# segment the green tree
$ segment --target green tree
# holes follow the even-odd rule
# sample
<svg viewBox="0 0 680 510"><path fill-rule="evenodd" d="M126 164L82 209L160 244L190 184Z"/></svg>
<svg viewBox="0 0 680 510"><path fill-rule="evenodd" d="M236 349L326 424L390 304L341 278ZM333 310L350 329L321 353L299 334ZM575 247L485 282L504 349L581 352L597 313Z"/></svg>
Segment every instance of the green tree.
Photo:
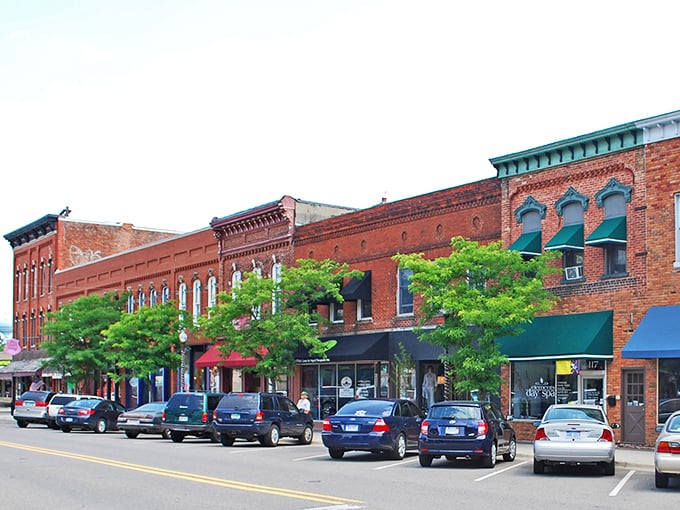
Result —
<svg viewBox="0 0 680 510"><path fill-rule="evenodd" d="M162 304L141 307L133 313L124 313L117 322L112 324L102 333L105 338L102 344L111 367L116 367L107 374L117 383L130 378L138 378L145 381L150 388L150 376L160 368L177 368L181 361L181 349L179 335L181 329L191 327L178 312L177 303L172 300Z"/></svg>
<svg viewBox="0 0 680 510"><path fill-rule="evenodd" d="M234 351L245 357L254 357L257 362L255 366L246 369L276 382L279 376L292 374L295 366L295 350L302 345L312 356L321 357L337 343L333 340L323 341L319 338L319 326L326 323L327 319L319 315L313 305L321 301L344 302L340 292L343 279L347 277L362 277L361 271L350 271L347 266L328 259L320 261L309 259L299 259L296 266L282 266L279 279L263 278L256 272L245 273L240 284L229 293L219 293L217 305L209 309L208 315L199 318L199 334L220 345L219 349L224 358Z"/></svg>
<svg viewBox="0 0 680 510"><path fill-rule="evenodd" d="M422 298L419 308L419 325L416 329L419 339L442 347L445 351L441 358L447 368L447 374L457 393L479 391L482 397L499 392L501 383L498 367L508 359L499 352L496 338L516 335L522 332L522 325L531 322L536 314L550 310L554 305L556 297L544 288L543 281L546 276L559 271L552 263L560 254L554 251L525 261L518 251L504 249L501 242L494 242L484 245L455 236L451 241L452 252L449 256L426 261L423 254L399 254L394 257L401 267L412 271L409 290Z"/></svg>
<svg viewBox="0 0 680 510"><path fill-rule="evenodd" d="M102 344L104 340L102 332L121 318L128 295L119 296L114 293L108 293L102 296L94 294L81 297L53 312L47 313L47 320L43 328L43 332L47 339L41 343L51 360L49 365L65 374L65 378L76 383L94 382L95 389L99 384L101 374L107 372L110 368L105 349Z"/></svg>

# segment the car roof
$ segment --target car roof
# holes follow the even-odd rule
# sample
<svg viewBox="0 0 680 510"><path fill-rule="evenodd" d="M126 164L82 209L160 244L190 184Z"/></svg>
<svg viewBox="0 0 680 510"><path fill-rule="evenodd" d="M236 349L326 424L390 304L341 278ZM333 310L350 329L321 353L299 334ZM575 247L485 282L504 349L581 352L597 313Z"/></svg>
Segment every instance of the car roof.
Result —
<svg viewBox="0 0 680 510"><path fill-rule="evenodd" d="M560 408L571 409L575 408L588 409L596 409L602 411L603 407L599 405L595 404L553 404L548 407L551 408Z"/></svg>

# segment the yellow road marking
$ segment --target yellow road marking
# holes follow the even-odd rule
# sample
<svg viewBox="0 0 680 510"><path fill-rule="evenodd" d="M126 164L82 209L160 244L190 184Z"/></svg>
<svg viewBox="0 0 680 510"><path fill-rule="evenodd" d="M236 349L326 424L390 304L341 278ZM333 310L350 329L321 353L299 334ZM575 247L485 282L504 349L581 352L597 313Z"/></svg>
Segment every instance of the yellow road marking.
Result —
<svg viewBox="0 0 680 510"><path fill-rule="evenodd" d="M0 446L57 456L114 467L201 483L239 490L307 500L317 502L332 504L361 503L361 500L350 499L302 491L274 487L207 476L126 462L56 450L1 441Z"/></svg>

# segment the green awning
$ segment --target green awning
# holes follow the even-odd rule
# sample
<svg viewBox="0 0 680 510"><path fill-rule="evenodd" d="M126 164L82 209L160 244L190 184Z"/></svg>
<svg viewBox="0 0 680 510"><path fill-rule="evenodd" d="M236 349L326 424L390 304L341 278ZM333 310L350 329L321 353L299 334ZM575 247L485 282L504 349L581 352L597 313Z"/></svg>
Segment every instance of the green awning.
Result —
<svg viewBox="0 0 680 510"><path fill-rule="evenodd" d="M568 250L582 250L584 246L583 237L583 224L577 224L565 226L545 245L545 249Z"/></svg>
<svg viewBox="0 0 680 510"><path fill-rule="evenodd" d="M535 317L533 322L522 327L524 331L516 336L501 337L497 340L501 353L505 355L512 361L543 360L574 359L613 359L613 311L599 312Z"/></svg>
<svg viewBox="0 0 680 510"><path fill-rule="evenodd" d="M621 216L619 217L605 219L588 237L584 244L596 246L608 244L626 244L627 240L626 216Z"/></svg>
<svg viewBox="0 0 680 510"><path fill-rule="evenodd" d="M539 255L542 253L541 246L541 230L522 234L515 242L510 245L509 250L519 251L522 255Z"/></svg>

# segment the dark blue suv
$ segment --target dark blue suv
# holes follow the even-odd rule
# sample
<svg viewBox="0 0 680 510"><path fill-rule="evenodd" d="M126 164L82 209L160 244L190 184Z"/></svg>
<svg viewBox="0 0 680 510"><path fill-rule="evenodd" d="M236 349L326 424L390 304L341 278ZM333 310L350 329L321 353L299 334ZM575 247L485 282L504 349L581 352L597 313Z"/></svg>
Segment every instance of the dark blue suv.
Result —
<svg viewBox="0 0 680 510"><path fill-rule="evenodd" d="M272 393L248 393L232 392L223 397L213 413L213 427L219 435L224 446L231 446L237 438L252 441L257 440L265 446L277 446L281 437L293 437L303 444L312 443L314 422L312 416L299 410L295 404L284 395Z"/></svg>

